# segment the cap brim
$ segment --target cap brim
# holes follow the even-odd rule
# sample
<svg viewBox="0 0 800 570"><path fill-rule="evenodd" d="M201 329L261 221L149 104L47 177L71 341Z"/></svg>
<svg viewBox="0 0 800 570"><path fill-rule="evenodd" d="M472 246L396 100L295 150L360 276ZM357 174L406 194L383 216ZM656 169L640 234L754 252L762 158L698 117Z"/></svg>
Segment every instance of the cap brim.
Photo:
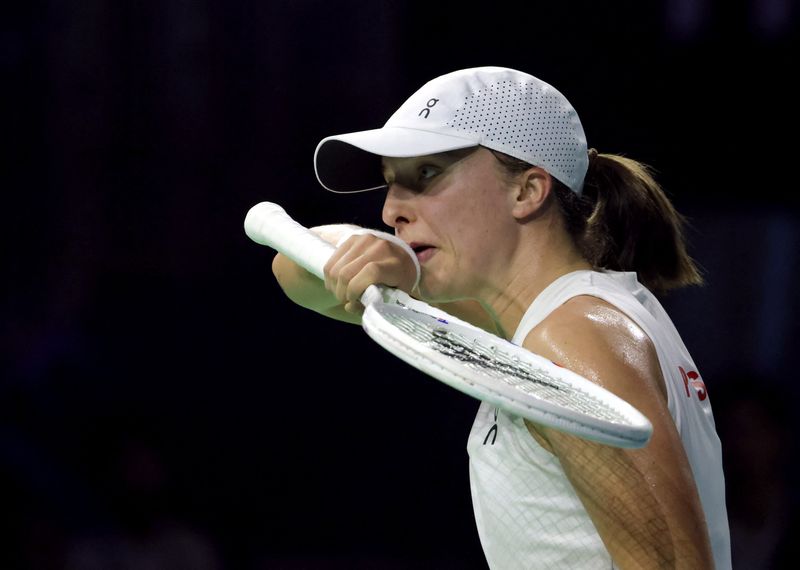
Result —
<svg viewBox="0 0 800 570"><path fill-rule="evenodd" d="M432 132L400 127L386 127L379 129L369 130L328 137L322 140L316 148L314 159L316 176L321 185L332 192L346 193L367 191L386 187L381 172L381 157L407 157L422 156L477 146L479 141L464 137L459 137Z"/></svg>

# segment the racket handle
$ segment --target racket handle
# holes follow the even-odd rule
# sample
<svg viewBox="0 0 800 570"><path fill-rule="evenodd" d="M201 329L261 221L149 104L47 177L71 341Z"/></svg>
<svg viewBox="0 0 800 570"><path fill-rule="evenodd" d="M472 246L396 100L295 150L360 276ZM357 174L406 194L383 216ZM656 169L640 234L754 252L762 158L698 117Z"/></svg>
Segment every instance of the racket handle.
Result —
<svg viewBox="0 0 800 570"><path fill-rule="evenodd" d="M290 217L281 206L270 202L262 202L252 207L247 213L244 223L245 233L255 242L270 247L283 254L302 267L319 278L324 279L324 267L326 262L335 251L335 247L310 230L300 224Z"/></svg>

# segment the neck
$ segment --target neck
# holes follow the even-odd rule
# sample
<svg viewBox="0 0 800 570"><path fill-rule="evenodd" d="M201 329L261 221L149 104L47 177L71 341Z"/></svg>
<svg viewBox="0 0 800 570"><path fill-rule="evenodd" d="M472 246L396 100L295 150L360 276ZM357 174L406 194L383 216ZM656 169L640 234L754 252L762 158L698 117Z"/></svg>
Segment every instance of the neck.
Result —
<svg viewBox="0 0 800 570"><path fill-rule="evenodd" d="M581 256L571 239L565 232L552 231L544 232L527 231L523 229L519 244L514 253L504 266L504 270L497 279L493 279L479 299L485 310L492 315L500 335L508 339L512 338L522 318L529 307L544 289L561 276L579 270L587 270L593 267Z"/></svg>

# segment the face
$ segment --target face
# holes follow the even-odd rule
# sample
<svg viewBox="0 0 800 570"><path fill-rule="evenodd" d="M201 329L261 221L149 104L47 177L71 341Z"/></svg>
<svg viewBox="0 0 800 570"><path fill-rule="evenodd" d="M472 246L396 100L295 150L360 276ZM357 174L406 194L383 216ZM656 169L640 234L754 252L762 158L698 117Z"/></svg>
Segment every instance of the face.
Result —
<svg viewBox="0 0 800 570"><path fill-rule="evenodd" d="M431 301L444 301L462 298L479 298L500 279L514 244L516 224L510 210L513 202L510 183L503 174L495 157L485 148L409 158L383 158L383 168L388 190L383 210L383 221L416 251L422 270L420 290L424 298Z"/></svg>

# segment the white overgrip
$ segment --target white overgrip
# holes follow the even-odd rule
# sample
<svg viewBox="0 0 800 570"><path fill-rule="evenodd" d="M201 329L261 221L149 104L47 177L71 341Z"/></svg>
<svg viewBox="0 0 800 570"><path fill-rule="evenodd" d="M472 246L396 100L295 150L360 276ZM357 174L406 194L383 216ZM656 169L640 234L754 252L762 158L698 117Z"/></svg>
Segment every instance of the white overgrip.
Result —
<svg viewBox="0 0 800 570"><path fill-rule="evenodd" d="M280 205L269 202L262 202L250 208L246 216L244 224L245 233L255 242L270 247L283 254L302 267L319 278L324 279L324 266L335 250L334 246L323 239L291 218Z"/></svg>

